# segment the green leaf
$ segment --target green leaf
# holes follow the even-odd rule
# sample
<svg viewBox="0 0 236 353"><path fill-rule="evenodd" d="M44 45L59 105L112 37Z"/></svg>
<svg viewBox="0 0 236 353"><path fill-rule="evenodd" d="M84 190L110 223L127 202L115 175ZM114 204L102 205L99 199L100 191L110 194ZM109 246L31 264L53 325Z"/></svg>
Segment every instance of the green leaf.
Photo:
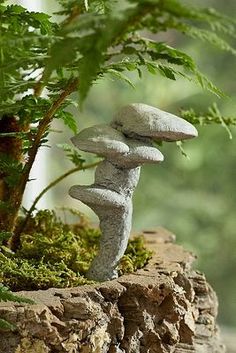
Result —
<svg viewBox="0 0 236 353"><path fill-rule="evenodd" d="M124 61L124 65L128 71L133 71L137 70L137 62L131 62L127 60L128 61Z"/></svg>
<svg viewBox="0 0 236 353"><path fill-rule="evenodd" d="M25 8L19 5L12 5L7 8L13 13L18 14L24 13L26 10Z"/></svg>
<svg viewBox="0 0 236 353"><path fill-rule="evenodd" d="M22 297L17 295L13 293L6 287L1 284L0 285L0 301L11 301L15 302L22 303L34 304L34 301L28 298Z"/></svg>
<svg viewBox="0 0 236 353"><path fill-rule="evenodd" d="M31 14L32 18L33 18L42 23L44 23L44 22L49 20L51 16L45 13L39 12L32 12Z"/></svg>
<svg viewBox="0 0 236 353"><path fill-rule="evenodd" d="M185 151L183 147L183 142L181 141L177 141L176 144L180 151L182 155L188 159L190 159L188 155Z"/></svg>
<svg viewBox="0 0 236 353"><path fill-rule="evenodd" d="M0 330L4 330L9 331L9 330L14 331L17 327L14 325L10 323L3 319L0 319Z"/></svg>
<svg viewBox="0 0 236 353"><path fill-rule="evenodd" d="M147 69L151 74L156 75L158 70L158 68L156 64L150 62L146 62L146 65Z"/></svg>
<svg viewBox="0 0 236 353"><path fill-rule="evenodd" d="M185 34L192 37L192 38L196 38L209 43L213 45L222 50L227 51L234 55L236 55L236 49L231 46L228 42L219 36L215 33L211 32L211 31L186 25L187 24L183 24L179 25L179 27Z"/></svg>
<svg viewBox="0 0 236 353"><path fill-rule="evenodd" d="M89 51L80 61L78 70L79 74L79 87L80 105L82 108L82 105L89 91L89 90L93 83L96 79L100 71L100 66L103 60L103 56L102 53L94 48Z"/></svg>
<svg viewBox="0 0 236 353"><path fill-rule="evenodd" d="M4 242L5 240L9 240L11 238L12 234L13 233L9 232L1 231L0 234L0 244Z"/></svg>
<svg viewBox="0 0 236 353"><path fill-rule="evenodd" d="M19 132L9 132L7 133L0 133L0 138L3 137L20 137L22 138L27 135L27 133Z"/></svg>
<svg viewBox="0 0 236 353"><path fill-rule="evenodd" d="M158 68L159 72L165 77L170 79L172 80L176 80L175 73L175 71L170 67L164 66L166 65L160 65L159 63Z"/></svg>
<svg viewBox="0 0 236 353"><path fill-rule="evenodd" d="M211 114L219 119L220 123L227 132L229 136L230 139L232 139L232 134L229 128L225 122L224 119L221 114L219 109L218 108L216 104L213 104L212 107L209 108L209 111Z"/></svg>
<svg viewBox="0 0 236 353"><path fill-rule="evenodd" d="M4 170L5 176L4 175L4 180L10 187L14 187L18 182L22 172L23 168L23 164L17 160L16 160L6 153L0 153L0 170Z"/></svg>
<svg viewBox="0 0 236 353"><path fill-rule="evenodd" d="M198 71L195 71L196 82L200 84L200 86L204 89L206 89L213 93L217 96L221 98L224 97L226 97L226 95L221 89L217 87L204 75Z"/></svg>
<svg viewBox="0 0 236 353"><path fill-rule="evenodd" d="M52 26L49 20L51 16L48 15L44 13L43 13L36 12L32 13L32 18L40 23L40 32L44 35L52 33Z"/></svg>
<svg viewBox="0 0 236 353"><path fill-rule="evenodd" d="M114 69L109 69L108 68L107 73L110 74L116 78L124 82L125 82L133 88L135 88L135 87L130 79L125 75L118 71Z"/></svg>
<svg viewBox="0 0 236 353"><path fill-rule="evenodd" d="M145 38L141 38L141 42L145 43L147 53L151 56L153 60L163 59L171 63L183 66L189 70L194 70L196 66L193 59L188 55L185 53L170 46L163 42L157 42Z"/></svg>
<svg viewBox="0 0 236 353"><path fill-rule="evenodd" d="M46 84L53 71L61 68L72 62L75 59L76 55L76 46L77 40L74 38L65 38L67 39L62 39L61 41L54 44L50 51L50 58L47 63L45 69L43 77L43 80Z"/></svg>
<svg viewBox="0 0 236 353"><path fill-rule="evenodd" d="M215 103L211 106L210 106L206 112L202 112L198 113L191 108L192 109L186 110L182 110L181 113L181 117L182 117L186 120L195 125L198 124L202 125L213 124L219 124L224 128L225 128L228 134L230 139L232 139L232 134L229 128L229 126L235 126L236 124L236 117L226 117L222 115L216 103Z"/></svg>
<svg viewBox="0 0 236 353"><path fill-rule="evenodd" d="M125 46L122 51L124 54L128 55L137 54L137 49L135 47L129 46Z"/></svg>
<svg viewBox="0 0 236 353"><path fill-rule="evenodd" d="M73 115L69 112L63 110L59 112L58 112L56 116L58 118L62 120L63 120L64 124L75 134L77 133L77 123Z"/></svg>
<svg viewBox="0 0 236 353"><path fill-rule="evenodd" d="M66 154L66 155L73 164L77 167L81 166L82 167L85 161L82 157L73 146L72 146L68 144L64 143L65 144L57 144L57 147L63 150Z"/></svg>

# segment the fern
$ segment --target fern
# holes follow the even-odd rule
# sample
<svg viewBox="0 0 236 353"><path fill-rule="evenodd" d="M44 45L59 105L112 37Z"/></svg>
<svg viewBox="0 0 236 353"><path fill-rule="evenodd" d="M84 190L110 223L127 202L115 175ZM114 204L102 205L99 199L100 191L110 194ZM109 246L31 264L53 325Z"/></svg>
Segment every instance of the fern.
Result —
<svg viewBox="0 0 236 353"><path fill-rule="evenodd" d="M8 288L0 284L0 301L5 301L3 302L11 301L21 303L25 303L32 304L35 302L30 299L21 297L17 295L12 293Z"/></svg>
<svg viewBox="0 0 236 353"><path fill-rule="evenodd" d="M83 165L85 161L82 157L78 152L78 150L73 147L72 146L65 143L63 144L57 144L57 147L62 149L66 154L67 158L77 167L79 167L83 168Z"/></svg>
<svg viewBox="0 0 236 353"><path fill-rule="evenodd" d="M79 105L82 106L91 88L96 81L108 76L123 81L133 87L128 72L135 71L141 79L144 70L154 75L161 75L170 80L176 80L180 77L192 81L220 97L224 97L222 90L215 86L207 76L199 70L197 65L192 57L178 48L171 47L168 43L153 40L150 34L173 29L196 40L202 40L234 55L236 51L230 42L235 36L235 20L214 10L187 5L177 0L127 0L120 2L108 0L57 0L62 9L57 13L58 23L54 23L48 15L43 13L30 12L17 4L7 5L7 1L1 0L0 5L0 152L0 165L4 172L0 177L4 196L0 203L0 233L5 234L14 233L15 224L25 188L38 150L43 145L48 144L48 135L51 131L50 126L54 118L60 119L74 134L78 130L74 117L66 110L71 103L69 97L74 91L79 91ZM81 163L81 157L74 155L72 151L67 151L70 159L77 164ZM47 98L42 98L42 92L46 88ZM19 244L19 238L12 243ZM7 206L11 213L7 212Z"/></svg>
<svg viewBox="0 0 236 353"><path fill-rule="evenodd" d="M200 28L195 28L190 26L186 24L176 24L175 28L181 31L185 34L193 38L196 38L209 43L222 50L227 51L234 55L236 55L236 50L225 40L218 35L218 34L211 31ZM210 26L214 29L218 27L216 27Z"/></svg>
<svg viewBox="0 0 236 353"><path fill-rule="evenodd" d="M214 124L213 123L221 125L227 132L229 136L230 139L232 139L232 134L229 127L235 125L236 125L236 118L234 117L226 117L222 116L220 111L216 103L215 103L211 106L210 106L206 112L198 113L192 108L188 110L182 110L181 112L181 116L186 120L195 125L199 124L201 126L205 125Z"/></svg>
<svg viewBox="0 0 236 353"><path fill-rule="evenodd" d="M12 293L9 289L1 284L0 285L0 302L3 301L5 302L10 301L21 303L25 303L32 304L35 302L31 300L30 299L21 297ZM7 330L15 330L16 328L16 326L3 319L0 318L0 329Z"/></svg>

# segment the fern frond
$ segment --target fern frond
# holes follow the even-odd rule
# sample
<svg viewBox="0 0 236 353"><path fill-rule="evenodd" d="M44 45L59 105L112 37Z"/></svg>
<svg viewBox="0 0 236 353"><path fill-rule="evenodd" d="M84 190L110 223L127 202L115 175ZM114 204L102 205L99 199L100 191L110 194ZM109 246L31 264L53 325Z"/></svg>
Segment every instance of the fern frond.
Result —
<svg viewBox="0 0 236 353"><path fill-rule="evenodd" d="M224 51L227 51L234 55L236 55L236 49L235 49L225 40L215 33L209 30L198 28L185 24L179 24L175 26L175 28L183 32L185 35L202 40L202 41L207 42L220 49Z"/></svg>
<svg viewBox="0 0 236 353"><path fill-rule="evenodd" d="M131 80L125 75L119 71L115 69L109 68L111 69L107 69L107 74L109 74L117 79L121 80L121 81L125 82L130 86L133 88L135 88L135 87Z"/></svg>
<svg viewBox="0 0 236 353"><path fill-rule="evenodd" d="M34 301L28 298L25 298L17 295L13 293L6 287L1 284L0 285L0 301L11 301L15 302L22 303L34 304Z"/></svg>
<svg viewBox="0 0 236 353"><path fill-rule="evenodd" d="M222 115L216 103L215 103L211 106L210 106L206 112L197 112L193 109L192 108L188 110L181 110L181 117L193 124L196 125L198 124L202 126L204 125L213 124L218 124L222 126L227 132L229 136L230 139L232 139L232 134L230 130L230 126L235 126L236 124L236 117L226 117Z"/></svg>
<svg viewBox="0 0 236 353"><path fill-rule="evenodd" d="M12 330L12 331L16 329L16 326L3 319L0 319L0 329L5 331L5 330L7 331Z"/></svg>
<svg viewBox="0 0 236 353"><path fill-rule="evenodd" d="M10 301L14 302L23 303L34 304L34 301L28 298L21 297L13 293L6 287L1 284L0 285L0 302L3 301L5 302ZM0 318L0 329L5 330L15 330L16 328L17 327L13 324L9 322L4 319ZM4 256L3 253L2 256Z"/></svg>

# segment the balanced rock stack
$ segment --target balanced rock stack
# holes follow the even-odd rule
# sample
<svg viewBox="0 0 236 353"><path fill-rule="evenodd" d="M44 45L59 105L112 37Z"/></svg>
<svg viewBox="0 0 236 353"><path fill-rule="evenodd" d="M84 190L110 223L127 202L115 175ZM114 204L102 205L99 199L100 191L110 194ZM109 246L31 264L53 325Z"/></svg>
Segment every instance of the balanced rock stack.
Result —
<svg viewBox="0 0 236 353"><path fill-rule="evenodd" d="M116 115L110 125L98 125L85 129L71 139L80 150L96 154L105 158L96 169L94 184L89 186L73 186L69 192L72 197L78 199L90 207L99 217L102 234L99 253L94 260L87 274L88 278L98 281L103 281L117 278L117 266L126 249L132 225L132 196L140 176L140 166L146 163L158 163L164 160L162 153L153 145L153 141L177 141L196 137L198 133L194 126L181 118L153 107L141 103L124 106Z"/></svg>

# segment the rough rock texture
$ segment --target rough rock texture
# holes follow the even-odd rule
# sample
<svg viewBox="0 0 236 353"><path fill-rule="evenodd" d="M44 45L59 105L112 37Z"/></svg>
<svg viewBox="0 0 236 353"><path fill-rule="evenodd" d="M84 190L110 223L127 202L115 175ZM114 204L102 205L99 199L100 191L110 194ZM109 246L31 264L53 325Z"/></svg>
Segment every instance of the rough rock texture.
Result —
<svg viewBox="0 0 236 353"><path fill-rule="evenodd" d="M132 225L132 195L138 183L140 174L140 166L146 163L157 163L162 162L164 158L160 151L152 145L154 140L165 141L174 141L192 138L197 136L197 131L193 125L183 119L154 107L139 103L135 103L123 107L115 116L110 126L105 124L97 125L83 130L71 139L74 145L84 151L95 153L106 158L96 169L94 184L87 186L76 185L70 188L69 194L89 206L98 216L102 233L99 252L86 275L89 278L98 281L104 281L118 278L117 266L126 249Z"/></svg>
<svg viewBox="0 0 236 353"><path fill-rule="evenodd" d="M96 168L95 179L95 183L91 186L75 186L70 189L71 194L86 204L96 213L100 220L100 227L102 234L100 241L100 248L98 254L94 259L90 268L86 275L86 277L99 281L104 281L116 278L118 277L117 267L119 261L123 256L126 249L132 226L132 196L139 179L140 173L140 167L129 169L119 169L109 162L105 160Z"/></svg>
<svg viewBox="0 0 236 353"><path fill-rule="evenodd" d="M116 113L111 126L127 135L132 136L149 137L165 141L177 141L195 137L199 134L194 126L185 120L170 113L161 110L155 107L140 103L133 103L122 108Z"/></svg>
<svg viewBox="0 0 236 353"><path fill-rule="evenodd" d="M219 340L218 331L216 326L217 300L213 291L206 281L204 275L190 268L194 257L181 247L172 243L174 235L164 230L160 229L155 232L147 234L147 243L156 253L147 267L133 274L123 276L115 280L95 285L90 285L69 289L50 289L45 291L21 292L24 296L32 298L36 301L36 305L31 305L8 303L0 303L0 316L16 324L18 328L16 332L0 331L0 352L9 353L124 353L220 353L225 351Z"/></svg>

